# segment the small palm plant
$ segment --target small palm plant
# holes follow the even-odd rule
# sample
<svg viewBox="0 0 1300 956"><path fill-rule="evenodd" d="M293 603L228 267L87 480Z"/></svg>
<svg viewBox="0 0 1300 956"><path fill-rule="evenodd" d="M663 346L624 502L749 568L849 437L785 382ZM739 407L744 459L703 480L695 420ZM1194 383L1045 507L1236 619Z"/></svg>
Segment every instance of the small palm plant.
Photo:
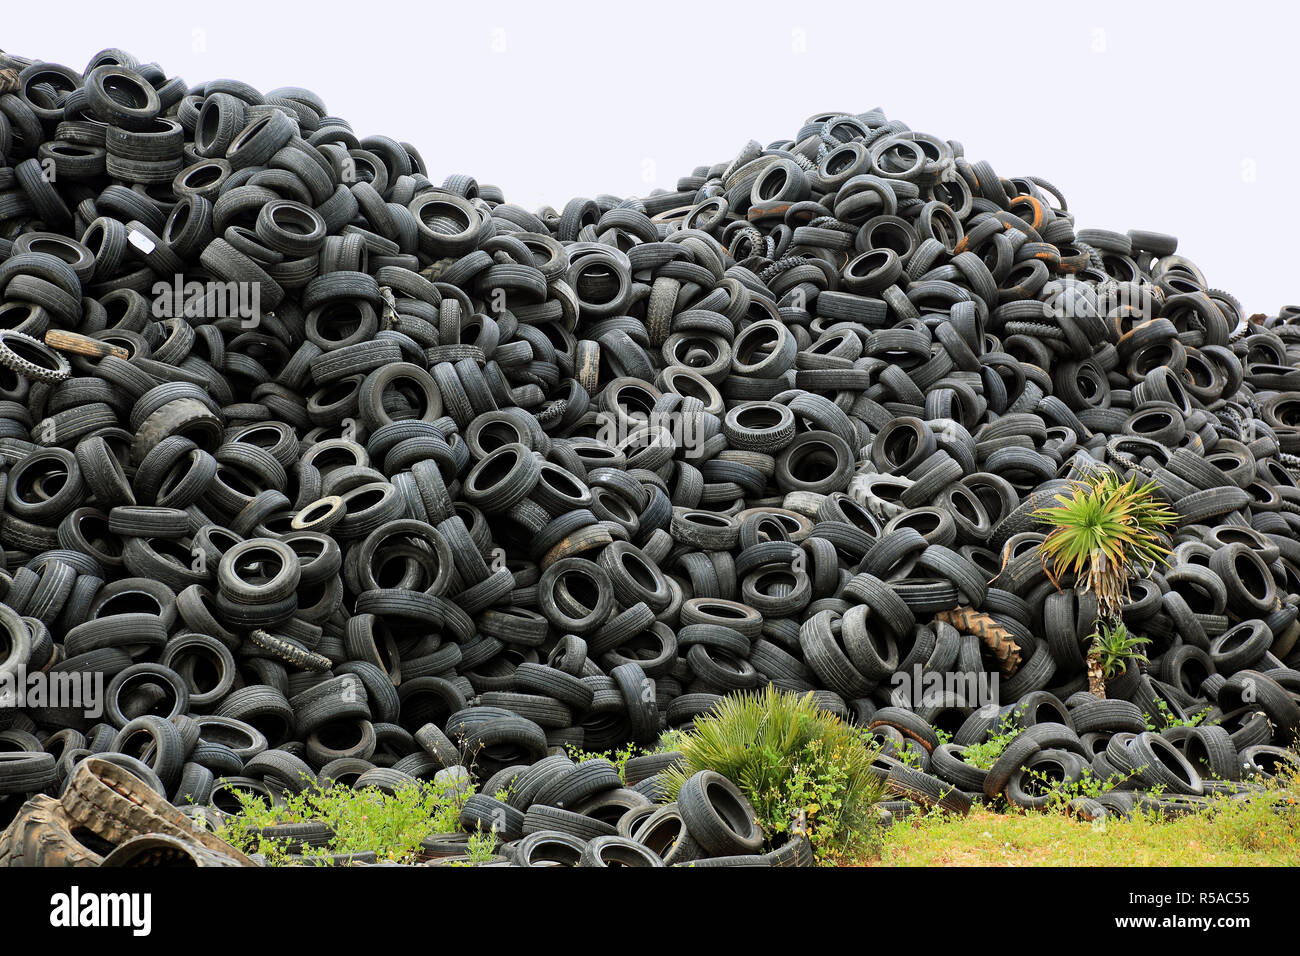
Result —
<svg viewBox="0 0 1300 956"><path fill-rule="evenodd" d="M1097 633L1118 634L1123 627L1119 619L1121 605L1129 595L1130 580L1166 563L1169 552L1160 531L1176 522L1178 516L1155 497L1153 483L1139 484L1135 476L1123 480L1112 471L1103 471L1076 482L1070 495L1056 495L1059 505L1037 510L1034 517L1053 528L1039 547L1047 575L1059 589L1061 577L1072 574L1080 590L1094 592L1098 606L1098 622L1108 622ZM1104 698L1104 669L1101 663L1102 648L1095 638L1087 657L1091 693Z"/></svg>
<svg viewBox="0 0 1300 956"><path fill-rule="evenodd" d="M1130 662L1148 662L1143 649L1150 643L1148 638L1133 634L1121 622L1108 625L1099 625L1092 635L1087 661L1090 690L1095 696L1105 697L1105 681L1123 672Z"/></svg>

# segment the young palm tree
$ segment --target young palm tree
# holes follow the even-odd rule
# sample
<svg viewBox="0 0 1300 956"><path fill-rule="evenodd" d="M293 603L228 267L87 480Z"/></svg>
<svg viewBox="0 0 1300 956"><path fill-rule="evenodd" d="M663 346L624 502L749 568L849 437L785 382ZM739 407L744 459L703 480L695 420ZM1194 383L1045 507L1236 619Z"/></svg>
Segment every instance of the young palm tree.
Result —
<svg viewBox="0 0 1300 956"><path fill-rule="evenodd" d="M1056 495L1059 505L1035 511L1036 519L1053 527L1039 547L1046 573L1059 589L1061 578L1071 574L1080 590L1094 593L1098 606L1098 621L1110 622L1096 631L1087 656L1090 690L1095 696L1105 697L1105 669L1103 664L1106 642L1098 635L1114 632L1119 623L1120 607L1129 594L1129 582L1136 576L1147 574L1159 564L1167 563L1168 550L1159 531L1177 521L1177 515L1155 498L1152 482L1139 485L1136 478L1122 479L1112 471L1104 471L1075 483L1070 495Z"/></svg>
<svg viewBox="0 0 1300 956"><path fill-rule="evenodd" d="M1091 642L1087 661L1090 692L1101 698L1105 698L1105 681L1123 672L1130 663L1144 662L1148 660L1143 651L1150 639L1131 634L1123 623L1098 626L1091 636Z"/></svg>

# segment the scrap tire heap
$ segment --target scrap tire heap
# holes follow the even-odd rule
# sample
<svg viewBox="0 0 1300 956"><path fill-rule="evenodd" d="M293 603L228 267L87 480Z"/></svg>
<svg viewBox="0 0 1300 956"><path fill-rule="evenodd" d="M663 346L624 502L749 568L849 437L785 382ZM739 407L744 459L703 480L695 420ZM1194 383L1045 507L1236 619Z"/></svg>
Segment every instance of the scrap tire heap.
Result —
<svg viewBox="0 0 1300 956"><path fill-rule="evenodd" d="M1040 177L1003 178L955 141L915 131L878 111L814 114L788 139L744 148L640 199L599 195L529 212L469 175L434 176L412 144L357 132L310 91L217 80L194 85L112 48L79 69L0 54L0 687L0 822L8 861L93 863L110 850L68 843L70 819L119 841L131 834L68 808L88 759L107 761L173 804L232 810L236 790L276 796L329 780L390 789L447 773L492 793L514 780L508 807L474 803L468 820L507 820L511 860L634 865L720 858L765 865L806 860L798 845L773 861L735 816L736 794L661 807L664 765L634 778L564 754L655 743L664 729L688 727L724 695L774 684L872 732L900 814L926 804L964 811L973 799L1042 805L1034 780L1123 775L1100 812L1195 809L1210 793L1248 791L1292 764L1300 696L1300 307L1250 317L1163 233L1079 228L1060 190ZM1109 682L1104 704L1088 693L1083 649L1097 615L1093 595L1045 575L1035 510L1098 468L1141 477L1177 512L1169 564L1135 581L1122 618L1149 650ZM965 764L961 753L1005 724L1026 728L991 771ZM123 857L208 859L160 839ZM102 707L66 697L83 686Z"/></svg>

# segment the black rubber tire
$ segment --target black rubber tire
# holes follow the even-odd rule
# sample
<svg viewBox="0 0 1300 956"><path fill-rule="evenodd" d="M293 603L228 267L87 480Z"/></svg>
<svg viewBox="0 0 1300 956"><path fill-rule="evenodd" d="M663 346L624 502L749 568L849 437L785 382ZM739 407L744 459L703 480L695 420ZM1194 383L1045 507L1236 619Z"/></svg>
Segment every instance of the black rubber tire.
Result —
<svg viewBox="0 0 1300 956"><path fill-rule="evenodd" d="M572 674L556 668L536 663L524 662L515 669L514 679L521 690L546 695L562 702L580 711L591 706L594 690Z"/></svg>
<svg viewBox="0 0 1300 956"><path fill-rule="evenodd" d="M616 827L601 821L571 811L539 804L530 807L523 816L523 830L525 834L553 831L567 833L586 842L601 836L617 836Z"/></svg>
<svg viewBox="0 0 1300 956"><path fill-rule="evenodd" d="M686 828L678 803L673 802L659 807L634 829L632 838L651 849L669 866L701 858L705 852Z"/></svg>
<svg viewBox="0 0 1300 956"><path fill-rule="evenodd" d="M665 865L662 859L647 847L633 840L618 836L603 836L591 840L584 849L579 862L579 867L661 867Z"/></svg>
<svg viewBox="0 0 1300 956"><path fill-rule="evenodd" d="M873 729L879 726L885 725L897 728L905 737L917 742L928 752L933 752L940 744L939 738L932 727L918 714L900 707L888 706L877 710L868 724L868 729Z"/></svg>
<svg viewBox="0 0 1300 956"><path fill-rule="evenodd" d="M495 834L499 840L506 841L519 840L524 834L525 814L487 794L474 794L467 798L461 809L459 821L462 828L472 833L478 830Z"/></svg>
<svg viewBox="0 0 1300 956"><path fill-rule="evenodd" d="M1225 728L1213 725L1193 727L1184 745L1184 755L1188 761L1200 774L1204 781L1219 780L1229 781L1238 779L1240 772L1240 763L1235 745Z"/></svg>
<svg viewBox="0 0 1300 956"><path fill-rule="evenodd" d="M433 723L426 723L413 734L416 743L428 754L438 761L443 768L460 765L462 757L459 750L446 734ZM495 790L484 787L484 792L491 796L495 795Z"/></svg>
<svg viewBox="0 0 1300 956"><path fill-rule="evenodd" d="M1128 746L1128 754L1140 780L1152 786L1161 785L1167 793L1194 795L1200 795L1203 791L1200 775L1177 749L1163 737L1149 732L1145 732L1135 736Z"/></svg>
<svg viewBox="0 0 1300 956"><path fill-rule="evenodd" d="M931 756L931 769L934 775L964 791L983 791L988 772L965 762L961 757L966 747L948 742L935 748Z"/></svg>
<svg viewBox="0 0 1300 956"><path fill-rule="evenodd" d="M1220 691L1218 701L1220 708L1226 713L1246 705L1264 711L1273 727L1272 742L1286 747L1295 741L1300 733L1300 705L1280 684L1256 670L1240 670L1231 676Z"/></svg>
<svg viewBox="0 0 1300 956"><path fill-rule="evenodd" d="M614 667L610 674L623 696L631 729L631 739L638 744L647 745L657 740L661 730L660 715L656 705L655 682L647 676L639 663L630 662Z"/></svg>
<svg viewBox="0 0 1300 956"><path fill-rule="evenodd" d="M752 807L736 785L714 771L705 770L692 775L680 788L677 803L683 820L689 833L710 855L720 856L756 853L763 845L764 835L757 821Z"/></svg>
<svg viewBox="0 0 1300 956"><path fill-rule="evenodd" d="M42 791L54 783L56 776L55 759L53 755L41 752L0 752L0 794L34 794Z"/></svg>
<svg viewBox="0 0 1300 956"><path fill-rule="evenodd" d="M616 767L604 758L594 758L577 764L567 771L551 778L533 797L533 805L551 806L562 809L572 808L596 794L621 787L623 782Z"/></svg>
<svg viewBox="0 0 1300 956"><path fill-rule="evenodd" d="M939 808L951 813L967 815L972 807L971 799L959 788L927 773L902 765L892 766L886 778L886 785L890 791L927 806Z"/></svg>
<svg viewBox="0 0 1300 956"><path fill-rule="evenodd" d="M1300 759L1291 749L1269 745L1255 745L1244 749L1238 755L1243 778L1282 778L1291 777L1300 772Z"/></svg>
<svg viewBox="0 0 1300 956"><path fill-rule="evenodd" d="M588 841L568 833L554 830L540 830L526 835L515 844L511 854L516 864L521 867L531 867L542 865L578 866Z"/></svg>
<svg viewBox="0 0 1300 956"><path fill-rule="evenodd" d="M1146 730L1146 723L1140 708L1129 701L1105 699L1083 703L1070 710L1070 716L1073 721L1075 731L1080 734L1098 731L1113 733L1122 732L1141 733Z"/></svg>

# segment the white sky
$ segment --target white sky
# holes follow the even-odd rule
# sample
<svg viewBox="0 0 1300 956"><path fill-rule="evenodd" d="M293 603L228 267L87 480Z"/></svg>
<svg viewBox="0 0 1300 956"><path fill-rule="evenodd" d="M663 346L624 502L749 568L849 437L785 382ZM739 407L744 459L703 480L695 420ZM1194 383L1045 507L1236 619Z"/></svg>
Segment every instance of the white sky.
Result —
<svg viewBox="0 0 1300 956"><path fill-rule="evenodd" d="M1300 301L1296 242L1300 229L1300 193L1292 179L1300 149L1295 93L1297 5L1278 3L1039 2L744 2L533 3L275 2L61 2L8 4L1 41L6 51L81 68L101 47L119 46L193 83L224 76L244 80L265 91L284 84L311 87L361 134L382 133L416 144L437 179L463 171L504 188L507 199L529 208L604 192L628 196L671 185L694 167L730 159L749 137L765 142L793 136L806 117L830 109L858 112L877 106L916 129L963 142L968 158L988 160L1001 176L1040 175L1064 190L1079 227L1150 229L1174 234L1213 285L1237 295L1249 314Z"/></svg>

